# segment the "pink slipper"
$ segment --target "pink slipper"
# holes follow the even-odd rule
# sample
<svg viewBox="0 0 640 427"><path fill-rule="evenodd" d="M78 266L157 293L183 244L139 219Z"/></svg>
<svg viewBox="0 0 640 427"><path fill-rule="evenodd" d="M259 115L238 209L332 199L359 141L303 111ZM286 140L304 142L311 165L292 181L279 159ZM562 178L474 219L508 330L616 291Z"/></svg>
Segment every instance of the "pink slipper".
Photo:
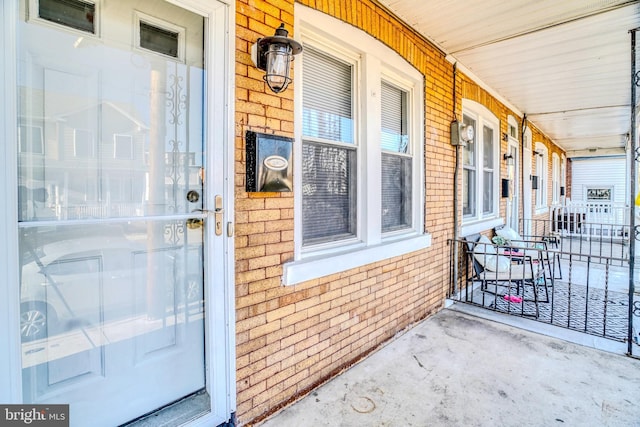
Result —
<svg viewBox="0 0 640 427"><path fill-rule="evenodd" d="M523 299L520 297L513 295L504 295L504 299L513 303L521 303Z"/></svg>

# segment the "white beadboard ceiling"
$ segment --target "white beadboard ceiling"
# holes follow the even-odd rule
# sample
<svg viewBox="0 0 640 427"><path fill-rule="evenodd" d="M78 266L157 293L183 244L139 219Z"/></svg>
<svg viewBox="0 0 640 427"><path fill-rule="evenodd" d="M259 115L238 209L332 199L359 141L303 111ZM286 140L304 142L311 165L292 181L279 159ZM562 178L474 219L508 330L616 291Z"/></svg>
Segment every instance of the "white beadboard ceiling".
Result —
<svg viewBox="0 0 640 427"><path fill-rule="evenodd" d="M619 154L624 152L631 121L631 30L640 27L640 0L441 0L377 0L385 7L444 51L452 62L456 62L520 113L526 113L528 119L572 156ZM640 39L636 50L640 50Z"/></svg>

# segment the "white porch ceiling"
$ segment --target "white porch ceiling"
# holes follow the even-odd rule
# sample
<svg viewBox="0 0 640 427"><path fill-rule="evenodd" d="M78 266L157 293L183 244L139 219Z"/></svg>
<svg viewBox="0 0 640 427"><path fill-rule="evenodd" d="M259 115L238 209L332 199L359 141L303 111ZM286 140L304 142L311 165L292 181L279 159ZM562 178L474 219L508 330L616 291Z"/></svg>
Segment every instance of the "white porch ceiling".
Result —
<svg viewBox="0 0 640 427"><path fill-rule="evenodd" d="M478 1L462 0L430 1L406 0L377 0L385 7L444 51L452 62L456 62L520 113L526 113L528 119L572 156L617 154L624 152L631 119L631 30L640 27L640 0L482 0Z"/></svg>

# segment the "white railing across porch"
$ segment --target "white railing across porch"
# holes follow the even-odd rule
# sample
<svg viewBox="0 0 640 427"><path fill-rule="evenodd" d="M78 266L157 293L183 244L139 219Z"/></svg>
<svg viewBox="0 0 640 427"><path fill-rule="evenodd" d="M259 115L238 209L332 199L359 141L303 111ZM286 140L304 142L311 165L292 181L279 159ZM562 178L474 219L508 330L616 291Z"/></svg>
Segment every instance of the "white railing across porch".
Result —
<svg viewBox="0 0 640 427"><path fill-rule="evenodd" d="M627 205L605 202L570 202L563 205L555 205L550 208L550 220L552 224L553 231L563 235L588 237L593 238L601 237L606 238L626 238L625 234L629 223L629 217L631 210Z"/></svg>

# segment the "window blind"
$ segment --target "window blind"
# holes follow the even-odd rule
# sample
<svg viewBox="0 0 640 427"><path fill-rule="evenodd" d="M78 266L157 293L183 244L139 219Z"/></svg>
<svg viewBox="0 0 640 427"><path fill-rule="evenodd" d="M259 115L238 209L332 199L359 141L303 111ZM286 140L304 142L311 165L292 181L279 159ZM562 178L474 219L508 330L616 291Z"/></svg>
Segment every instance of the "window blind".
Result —
<svg viewBox="0 0 640 427"><path fill-rule="evenodd" d="M352 65L317 51L312 48L305 47L303 70L303 135L334 141L353 143L352 88Z"/></svg>
<svg viewBox="0 0 640 427"><path fill-rule="evenodd" d="M412 223L412 202L411 198L412 182L412 159L405 156L401 156L388 153L382 153L381 181L382 191L382 231L386 232L411 227Z"/></svg>
<svg viewBox="0 0 640 427"><path fill-rule="evenodd" d="M407 118L407 94L406 92L383 81L381 85L381 120L382 124L381 143L381 148L385 150L403 153L407 153L408 147Z"/></svg>

